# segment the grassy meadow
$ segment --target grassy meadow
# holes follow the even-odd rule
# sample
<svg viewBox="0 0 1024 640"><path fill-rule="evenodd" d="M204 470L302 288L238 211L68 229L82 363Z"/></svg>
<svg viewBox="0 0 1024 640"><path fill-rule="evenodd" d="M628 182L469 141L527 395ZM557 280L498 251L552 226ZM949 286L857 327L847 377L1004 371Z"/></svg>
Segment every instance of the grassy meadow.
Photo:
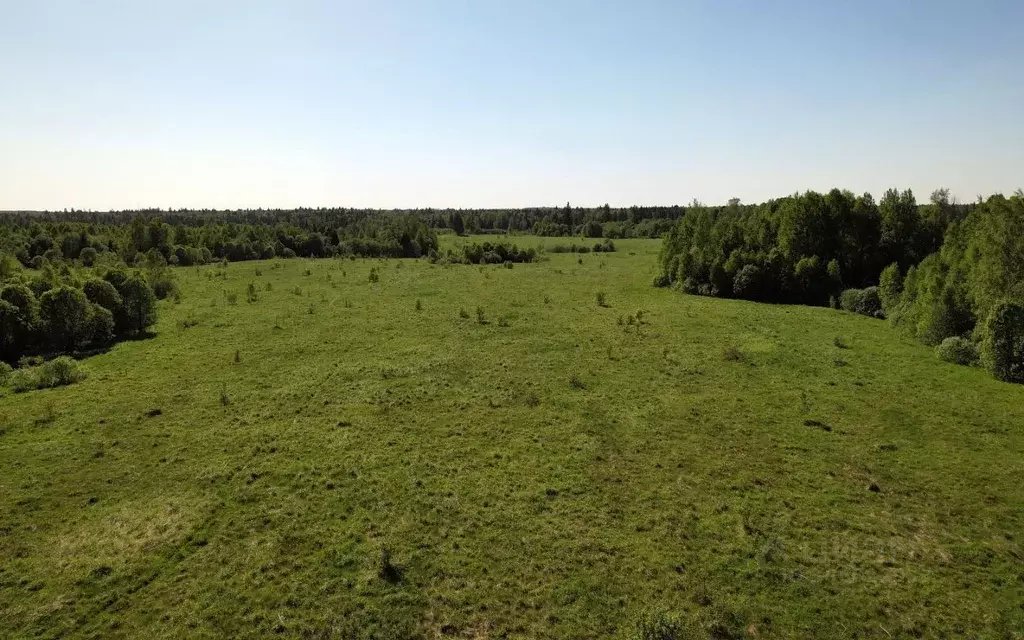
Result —
<svg viewBox="0 0 1024 640"><path fill-rule="evenodd" d="M423 260L280 260L176 269L182 301L163 301L154 338L126 342L82 362L90 377L72 386L0 397L0 637L55 637L548 638L643 637L678 626L677 637L749 638L1021 638L1024 633L1024 388L995 381L980 369L952 366L881 321L827 309L695 297L652 287L660 241L622 240L611 254L546 254L542 262L504 266L432 265ZM516 243L552 245L566 240L522 237ZM482 240L446 236L445 245Z"/></svg>

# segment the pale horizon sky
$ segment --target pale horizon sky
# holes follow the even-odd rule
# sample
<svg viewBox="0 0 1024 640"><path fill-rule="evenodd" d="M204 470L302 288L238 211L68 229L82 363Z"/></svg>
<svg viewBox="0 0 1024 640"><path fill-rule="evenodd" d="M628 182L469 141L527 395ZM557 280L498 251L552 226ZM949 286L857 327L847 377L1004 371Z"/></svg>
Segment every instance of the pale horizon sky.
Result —
<svg viewBox="0 0 1024 640"><path fill-rule="evenodd" d="M406 208L635 205L718 204L733 196L752 203L808 189L846 188L879 196L888 187L912 188L920 201L943 185L962 201L1024 187L1024 37L1024 1L870 0L734 0L678 1L524 0L329 2L0 0L0 210L330 206Z"/></svg>

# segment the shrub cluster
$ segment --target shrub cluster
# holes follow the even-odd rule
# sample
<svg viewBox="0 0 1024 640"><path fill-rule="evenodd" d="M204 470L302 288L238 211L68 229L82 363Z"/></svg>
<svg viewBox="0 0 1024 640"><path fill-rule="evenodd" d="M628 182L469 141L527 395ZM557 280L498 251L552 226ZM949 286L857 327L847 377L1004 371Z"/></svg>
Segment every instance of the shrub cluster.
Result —
<svg viewBox="0 0 1024 640"><path fill-rule="evenodd" d="M121 267L104 271L102 277L90 276L83 281L68 269L56 274L51 268L32 280L12 279L0 286L0 361L15 362L25 354L33 352L72 352L88 345L105 344L113 339L140 333L156 322L156 293L144 275L139 272L130 273Z"/></svg>
<svg viewBox="0 0 1024 640"><path fill-rule="evenodd" d="M504 264L533 262L537 256L536 250L532 247L522 248L512 243L505 241L493 243L486 241L482 243L475 243L464 245L458 252L449 250L444 257L445 262L468 264Z"/></svg>
<svg viewBox="0 0 1024 640"><path fill-rule="evenodd" d="M552 253L580 253L584 254L592 252L613 252L617 250L612 239L606 239L601 242L595 243L593 246L572 244L556 244L550 247L546 247L545 251Z"/></svg>
<svg viewBox="0 0 1024 640"><path fill-rule="evenodd" d="M87 377L86 372L80 367L78 362L68 356L60 356L35 367L25 366L13 371L8 370L8 376L1 384L9 383L15 392L19 393L35 389L50 388L69 385L81 381Z"/></svg>
<svg viewBox="0 0 1024 640"><path fill-rule="evenodd" d="M841 309L870 317L879 318L884 318L878 287L873 286L862 289L847 289L840 295L839 304Z"/></svg>

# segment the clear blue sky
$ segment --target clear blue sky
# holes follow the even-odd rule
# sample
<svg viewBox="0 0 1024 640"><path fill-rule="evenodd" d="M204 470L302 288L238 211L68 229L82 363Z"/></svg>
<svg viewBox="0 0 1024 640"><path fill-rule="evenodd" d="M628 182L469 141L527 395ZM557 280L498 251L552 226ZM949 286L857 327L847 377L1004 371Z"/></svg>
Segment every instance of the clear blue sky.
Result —
<svg viewBox="0 0 1024 640"><path fill-rule="evenodd" d="M807 189L847 188L879 194L888 186L911 187L922 201L935 187L946 186L963 201L1024 185L1024 0L733 0L679 1L517 0L306 2L214 1L0 0L0 209L283 206L464 207L480 206L684 204L695 198L715 204L734 196L748 203Z"/></svg>

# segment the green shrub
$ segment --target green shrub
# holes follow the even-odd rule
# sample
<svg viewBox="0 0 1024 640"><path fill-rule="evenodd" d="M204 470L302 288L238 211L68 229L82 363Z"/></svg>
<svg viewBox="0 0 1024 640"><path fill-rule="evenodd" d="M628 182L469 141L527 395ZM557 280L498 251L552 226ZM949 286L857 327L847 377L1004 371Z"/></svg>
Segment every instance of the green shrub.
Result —
<svg viewBox="0 0 1024 640"><path fill-rule="evenodd" d="M68 356L60 356L43 364L39 369L38 388L49 388L69 385L84 379L88 376L80 367L78 362Z"/></svg>
<svg viewBox="0 0 1024 640"><path fill-rule="evenodd" d="M10 380L11 377L14 371L13 367L9 364L5 362L0 361L0 386L6 386Z"/></svg>
<svg viewBox="0 0 1024 640"><path fill-rule="evenodd" d="M82 291L66 285L62 285L48 291L40 298L40 315L47 332L48 341L61 350L74 350L90 339L89 314L90 304Z"/></svg>
<svg viewBox="0 0 1024 640"><path fill-rule="evenodd" d="M25 321L23 316L15 306L4 300L0 300L0 358L11 361L15 361L26 347L32 336L32 326Z"/></svg>
<svg viewBox="0 0 1024 640"><path fill-rule="evenodd" d="M151 287L140 275L134 274L126 279L118 290L123 300L122 308L120 314L115 316L115 324L119 331L124 331L132 334L141 332L157 322L156 297Z"/></svg>
<svg viewBox="0 0 1024 640"><path fill-rule="evenodd" d="M841 293L839 304L841 309L870 317L880 318L883 316L878 287L869 287L864 289L847 289Z"/></svg>
<svg viewBox="0 0 1024 640"><path fill-rule="evenodd" d="M9 383L11 387L16 393L20 393L32 390L38 388L38 380L36 370L25 368L19 368L10 376Z"/></svg>
<svg viewBox="0 0 1024 640"><path fill-rule="evenodd" d="M596 293L596 302L598 306L603 307L608 306L606 300L606 294L602 291Z"/></svg>
<svg viewBox="0 0 1024 640"><path fill-rule="evenodd" d="M903 288L903 276L897 263L893 263L884 269L880 275L878 288L879 292L879 297L884 314L888 317L899 303Z"/></svg>
<svg viewBox="0 0 1024 640"><path fill-rule="evenodd" d="M9 284L0 289L0 358L10 362L16 361L21 354L37 340L36 330L39 323L38 310L39 306L35 296L30 288L22 284Z"/></svg>
<svg viewBox="0 0 1024 640"><path fill-rule="evenodd" d="M90 304L89 315L89 327L88 331L90 340L94 342L101 343L107 342L113 338L115 326L114 316L111 311L97 304Z"/></svg>
<svg viewBox="0 0 1024 640"><path fill-rule="evenodd" d="M994 306L988 317L982 330L982 343L981 354L984 365L997 379L1009 382L1024 383L1024 305L1015 302L1003 301Z"/></svg>
<svg viewBox="0 0 1024 640"><path fill-rule="evenodd" d="M114 285L107 281L97 278L92 278L83 283L83 291L86 297L90 302L100 306L114 313L119 310L123 302L121 297Z"/></svg>
<svg viewBox="0 0 1024 640"><path fill-rule="evenodd" d="M978 348L974 343L969 340L959 337L949 337L944 340L936 349L937 354L941 360L952 363L967 366L972 366L977 364L980 356Z"/></svg>
<svg viewBox="0 0 1024 640"><path fill-rule="evenodd" d="M92 267L95 263L98 253L93 247L86 247L79 253L79 257L84 267Z"/></svg>

